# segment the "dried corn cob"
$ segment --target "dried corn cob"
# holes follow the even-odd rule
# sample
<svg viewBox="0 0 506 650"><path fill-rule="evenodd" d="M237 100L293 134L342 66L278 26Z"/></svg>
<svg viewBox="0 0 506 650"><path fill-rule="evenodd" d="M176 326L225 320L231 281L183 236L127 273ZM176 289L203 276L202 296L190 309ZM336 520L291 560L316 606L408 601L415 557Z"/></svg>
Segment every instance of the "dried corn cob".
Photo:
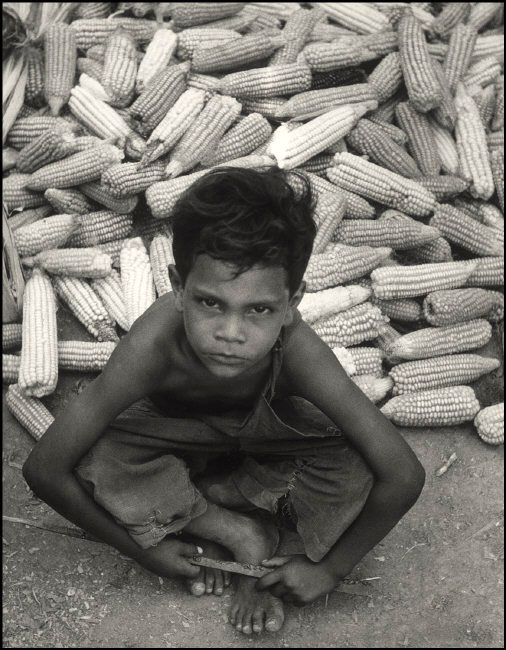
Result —
<svg viewBox="0 0 506 650"><path fill-rule="evenodd" d="M407 144L407 136L403 130L392 124L388 122L376 120L372 120L372 112L371 115L367 118L373 121L374 125L387 135L397 144L403 146Z"/></svg>
<svg viewBox="0 0 506 650"><path fill-rule="evenodd" d="M498 256L502 254L502 245L498 240L494 230L489 227L479 223L474 219L451 205L439 204L434 215L430 220L430 224L437 228L445 238L471 252L481 256Z"/></svg>
<svg viewBox="0 0 506 650"><path fill-rule="evenodd" d="M456 93L457 85L467 71L477 39L477 30L470 25L458 24L453 30L450 37L448 49L443 63L443 67L447 80L449 89L452 94Z"/></svg>
<svg viewBox="0 0 506 650"><path fill-rule="evenodd" d="M101 341L107 341L118 342L118 337L115 331L113 322L107 312L103 304L91 287L89 283L82 279L74 277L60 276L55 276L53 279L53 284L58 295L69 308L76 317L94 337Z"/></svg>
<svg viewBox="0 0 506 650"><path fill-rule="evenodd" d="M417 178L423 175L413 158L405 151L403 147L395 143L378 124L366 119L361 119L347 137L347 143L357 152L362 155L368 156L373 162L399 174L407 178Z"/></svg>
<svg viewBox="0 0 506 650"><path fill-rule="evenodd" d="M15 167L19 158L19 152L11 147L5 147L2 151L2 168L3 172L9 171L11 169Z"/></svg>
<svg viewBox="0 0 506 650"><path fill-rule="evenodd" d="M488 226L502 232L502 238L504 235L504 217L500 210L496 206L489 204L484 204L481 211L483 216L483 223Z"/></svg>
<svg viewBox="0 0 506 650"><path fill-rule="evenodd" d="M443 38L444 39L451 35L454 29L459 23L463 24L469 16L471 9L471 4L468 2L457 2L446 4L441 12L433 21L430 26L430 33L437 37Z"/></svg>
<svg viewBox="0 0 506 650"><path fill-rule="evenodd" d="M501 8L502 3L483 2L477 3L472 7L470 15L467 22L479 31L481 29L488 23Z"/></svg>
<svg viewBox="0 0 506 650"><path fill-rule="evenodd" d="M317 226L317 232L313 244L312 254L318 254L324 252L334 233L336 228L342 220L346 211L346 198L343 196L337 196L333 193L329 192L327 193L322 193L318 196L313 216L315 222Z"/></svg>
<svg viewBox="0 0 506 650"><path fill-rule="evenodd" d="M424 34L420 23L407 9L400 20L398 29L400 61L404 79L410 101L415 109L422 113L426 113L439 105L442 99L442 90L435 73L433 63L428 51Z"/></svg>
<svg viewBox="0 0 506 650"><path fill-rule="evenodd" d="M440 234L436 228L429 227L414 221L400 220L390 218L378 220L346 220L341 222L335 230L332 240L352 246L366 246L377 247L386 246L395 250L403 250L420 246L438 238Z"/></svg>
<svg viewBox="0 0 506 650"><path fill-rule="evenodd" d="M155 287L148 253L140 237L127 240L120 253L121 281L125 302L127 322L131 328L136 319L141 316L156 299Z"/></svg>
<svg viewBox="0 0 506 650"><path fill-rule="evenodd" d="M90 198L97 203L107 208L113 212L119 214L123 214L132 213L138 202L138 198L136 195L123 198L118 198L113 195L107 187L97 181L80 185L79 188L84 195Z"/></svg>
<svg viewBox="0 0 506 650"><path fill-rule="evenodd" d="M127 197L142 192L152 184L161 181L164 177L164 164L160 162L140 168L138 163L124 163L111 166L101 175L101 183L107 191L118 200L122 197Z"/></svg>
<svg viewBox="0 0 506 650"><path fill-rule="evenodd" d="M132 232L133 226L133 217L129 214L119 214L109 211L99 211L76 217L78 224L78 229L70 238L67 243L69 247L73 248L78 247L93 247L99 244L119 239L126 238Z"/></svg>
<svg viewBox="0 0 506 650"><path fill-rule="evenodd" d="M333 158L333 153L323 153L313 157L298 167L301 170L311 172L321 177L326 177L326 171L328 167L332 166ZM338 141L343 144L343 151L346 144L344 140Z"/></svg>
<svg viewBox="0 0 506 650"><path fill-rule="evenodd" d="M124 331L128 331L129 327L129 323L127 319L125 301L119 273L114 268L108 277L91 280L90 284L92 288L97 294L105 307L111 319L119 325Z"/></svg>
<svg viewBox="0 0 506 650"><path fill-rule="evenodd" d="M40 108L45 104L44 89L44 63L43 52L39 49L35 47L29 46L26 51L27 63L27 79L25 89L25 100L27 104L36 108Z"/></svg>
<svg viewBox="0 0 506 650"><path fill-rule="evenodd" d="M207 75L191 72L188 76L188 80L187 82L188 88L194 88L202 90L205 92L204 98L206 102L216 94L216 86L217 80L221 78L221 76Z"/></svg>
<svg viewBox="0 0 506 650"><path fill-rule="evenodd" d="M362 34L372 34L385 30L389 30L391 26L387 17L375 8L370 5L363 5L355 3L337 2L328 3L322 2L317 3L312 3L312 6L320 7L329 17L345 27L355 32Z"/></svg>
<svg viewBox="0 0 506 650"><path fill-rule="evenodd" d="M377 337L380 327L386 320L386 318L377 307L368 302L364 302L349 309L319 320L311 325L316 334L328 345L333 348L338 346L349 347Z"/></svg>
<svg viewBox="0 0 506 650"><path fill-rule="evenodd" d="M17 323L13 323L7 324L3 323L2 326L2 350L4 353L13 350L21 348L22 338L22 325Z"/></svg>
<svg viewBox="0 0 506 650"><path fill-rule="evenodd" d="M211 98L202 111L184 134L171 153L170 161L165 170L166 176L173 178L190 169L203 159L206 154L213 150L227 129L237 117L241 110L241 103L230 97L217 96Z"/></svg>
<svg viewBox="0 0 506 650"><path fill-rule="evenodd" d="M68 102L75 75L77 54L77 44L74 31L70 26L57 21L57 23L49 24L44 33L44 95L53 116L57 116L63 106Z"/></svg>
<svg viewBox="0 0 506 650"><path fill-rule="evenodd" d="M501 75L496 81L495 85L496 97L495 110L493 118L491 127L493 131L498 131L504 128L504 75Z"/></svg>
<svg viewBox="0 0 506 650"><path fill-rule="evenodd" d="M275 119L279 108L284 104L286 100L282 98L273 97L264 99L256 100L246 99L240 103L242 103L242 110L244 114L259 113L269 119Z"/></svg>
<svg viewBox="0 0 506 650"><path fill-rule="evenodd" d="M403 266L392 266L377 268L371 272L373 294L378 298L386 300L405 297L414 297L424 295L439 289L457 288L463 285L477 266L467 261L465 262L452 262L432 264L423 264L409 267Z"/></svg>
<svg viewBox="0 0 506 650"><path fill-rule="evenodd" d="M415 109L407 102L402 102L397 105L395 112L397 121L399 125L408 136L408 150L411 154L416 162L420 170L426 175L438 175L441 167L441 162L439 158L433 134L426 116Z"/></svg>
<svg viewBox="0 0 506 650"><path fill-rule="evenodd" d="M404 394L391 399L380 409L382 413L396 424L402 426L448 426L462 423L473 419L480 409L480 405L472 388L468 386L453 386Z"/></svg>
<svg viewBox="0 0 506 650"><path fill-rule="evenodd" d="M101 83L103 75L103 65L100 63L90 58L80 57L77 59L76 66L77 72L81 74L80 81L83 73L87 75L96 81Z"/></svg>
<svg viewBox="0 0 506 650"><path fill-rule="evenodd" d="M378 328L378 336L373 341L373 345L379 349L383 359L387 361L391 365L399 362L399 359L394 357L390 354L390 348L393 342L400 338L401 334L388 322L383 322Z"/></svg>
<svg viewBox="0 0 506 650"><path fill-rule="evenodd" d="M57 213L67 213L84 214L93 209L92 203L78 190L72 189L63 190L50 188L44 192L44 197L51 205Z"/></svg>
<svg viewBox="0 0 506 650"><path fill-rule="evenodd" d="M256 19L256 16L252 14L243 12L246 7L233 16L206 23L203 29L214 30L233 30L241 34L248 32L248 28L253 25Z"/></svg>
<svg viewBox="0 0 506 650"><path fill-rule="evenodd" d="M20 150L17 162L17 168L20 172L31 173L47 164L51 163L66 157L76 152L76 149L74 145L75 139L71 133L59 133L49 130L43 133L37 138L33 140Z"/></svg>
<svg viewBox="0 0 506 650"><path fill-rule="evenodd" d="M19 150L46 131L51 130L59 133L68 132L74 133L76 129L71 123L64 119L50 116L45 116L35 115L29 117L19 118L15 121L8 134L7 143L14 148Z"/></svg>
<svg viewBox="0 0 506 650"><path fill-rule="evenodd" d="M242 38L237 32L229 29L218 29L206 27L186 29L178 33L178 40L176 54L178 60L183 61L191 59L195 50L201 43L210 45L210 47L228 42L233 40L236 41Z"/></svg>
<svg viewBox="0 0 506 650"><path fill-rule="evenodd" d="M307 323L311 324L340 312L348 310L355 306L364 302L371 296L371 290L354 284L346 286L340 286L311 293L306 293L299 305L299 310L303 318Z"/></svg>
<svg viewBox="0 0 506 650"><path fill-rule="evenodd" d="M294 95L283 104L278 111L276 116L278 119L283 118L291 118L310 115L317 115L334 109L342 105L366 102L377 103L378 99L376 91L374 87L367 83L350 85L334 88L329 88L321 90L311 90Z"/></svg>
<svg viewBox="0 0 506 650"><path fill-rule="evenodd" d="M486 35L478 36L475 47L473 51L473 62L477 59L485 57L492 56L500 63L504 63L504 40L503 27L499 33L495 33L488 31Z"/></svg>
<svg viewBox="0 0 506 650"><path fill-rule="evenodd" d="M363 114L369 109L370 105L366 102L362 104L350 104L342 106L321 115L294 130L291 134L285 126L281 126L275 134L267 153L274 156L279 167L285 169L291 169L306 161L315 155L323 151L350 132L353 127Z"/></svg>
<svg viewBox="0 0 506 650"><path fill-rule="evenodd" d="M39 116L38 115L38 110L35 108L30 106L25 103L21 106L21 107L19 112L17 116L17 119L23 119L27 117Z"/></svg>
<svg viewBox="0 0 506 650"><path fill-rule="evenodd" d="M457 354L438 356L433 358L400 363L391 368L389 374L394 382L392 393L395 395L456 385L469 384L483 375L493 371L500 366L500 360L475 354Z"/></svg>
<svg viewBox="0 0 506 650"><path fill-rule="evenodd" d="M485 131L476 105L465 89L464 85L458 84L455 100L458 116L455 132L461 172L464 179L471 183L470 193L476 198L488 199L492 196L494 189L493 179L489 161Z"/></svg>
<svg viewBox="0 0 506 650"><path fill-rule="evenodd" d="M132 105L129 110L130 115L140 120L143 128L147 131L151 131L157 127L177 101L183 94L186 89L186 78L189 68L189 64L185 63L169 67L159 72L150 80L141 94Z"/></svg>
<svg viewBox="0 0 506 650"><path fill-rule="evenodd" d="M87 372L100 372L105 366L116 346L116 342L98 342L78 341L68 340L68 341L58 341L58 363L60 369Z"/></svg>
<svg viewBox="0 0 506 650"><path fill-rule="evenodd" d="M380 56L370 43L366 43L363 38L356 37L352 39L342 39L329 43L316 42L310 43L304 47L301 54L304 60L312 71L321 72L356 66L364 62L376 59Z"/></svg>
<svg viewBox="0 0 506 650"><path fill-rule="evenodd" d="M106 18L113 10L113 4L109 2L80 2L75 12L75 18Z"/></svg>
<svg viewBox="0 0 506 650"><path fill-rule="evenodd" d="M149 251L150 260L156 292L159 297L172 290L168 270L169 264L174 264L174 259L172 251L172 243L171 238L163 235L155 235L151 243Z"/></svg>
<svg viewBox="0 0 506 650"><path fill-rule="evenodd" d="M355 247L342 244L330 244L323 253L311 255L304 277L307 284L307 291L312 292L318 291L344 283L362 277L378 266L380 262L391 254L392 249L384 247L380 248L375 248L363 246Z"/></svg>
<svg viewBox="0 0 506 650"><path fill-rule="evenodd" d="M284 95L289 95L309 89L311 84L311 70L307 65L296 63L291 64L279 65L266 68L256 68L228 74L216 82L215 90L225 95L230 95L236 97L252 99L262 99Z"/></svg>
<svg viewBox="0 0 506 650"><path fill-rule="evenodd" d="M75 20L71 23L71 27L75 33L77 48L86 50L95 45L100 45L105 43L108 37L114 33L118 27L129 33L137 43L149 43L152 39L157 28L156 21L133 18L114 17L113 19L98 18L82 19Z"/></svg>
<svg viewBox="0 0 506 650"><path fill-rule="evenodd" d="M444 128L453 131L457 118L457 113L453 96L448 86L446 75L440 63L433 58L432 61L436 77L440 85L442 95L440 103L432 112L432 114L437 122Z"/></svg>
<svg viewBox="0 0 506 650"><path fill-rule="evenodd" d="M168 67L177 46L178 40L178 36L168 29L160 29L155 32L152 40L146 48L146 52L138 68L136 80L136 90L138 94L142 93L150 80L163 70Z"/></svg>
<svg viewBox="0 0 506 650"><path fill-rule="evenodd" d="M397 93L384 102L374 111L372 111L368 118L374 121L382 124L385 123L390 123L393 121L395 113L395 108L399 102L406 101L407 97L406 92L402 88Z"/></svg>
<svg viewBox="0 0 506 650"><path fill-rule="evenodd" d="M7 354L2 354L2 376L3 384L13 384L17 383L18 379L20 363L20 356Z"/></svg>
<svg viewBox="0 0 506 650"><path fill-rule="evenodd" d="M142 165L146 165L151 162L155 161L169 151L184 134L195 120L201 111L204 105L204 92L201 90L189 88L179 98L154 130L148 140L148 146L142 158Z"/></svg>
<svg viewBox="0 0 506 650"><path fill-rule="evenodd" d="M349 353L347 348L343 347L334 347L332 351L347 374L349 376L356 375L357 373L355 364L352 357Z"/></svg>
<svg viewBox="0 0 506 650"><path fill-rule="evenodd" d="M393 382L390 377L377 378L372 375L352 375L352 380L373 403L376 403L385 398L392 388Z"/></svg>
<svg viewBox="0 0 506 650"><path fill-rule="evenodd" d="M492 174L497 195L502 212L504 213L504 149L494 149L490 155L490 161Z"/></svg>
<svg viewBox="0 0 506 650"><path fill-rule="evenodd" d="M101 83L110 98L110 102L113 106L124 107L130 105L134 95L137 70L136 45L132 37L126 32L119 29L107 38L103 72Z"/></svg>
<svg viewBox="0 0 506 650"><path fill-rule="evenodd" d="M22 259L22 263L26 266L31 267L39 267L51 274L64 275L75 277L85 277L89 278L100 277L104 277L111 272L111 260L109 256L98 249L92 248L63 248L59 249L48 249L43 251L32 257L27 257Z"/></svg>
<svg viewBox="0 0 506 650"><path fill-rule="evenodd" d="M496 445L504 443L504 401L484 408L478 412L474 419L474 424L480 438L488 444Z"/></svg>
<svg viewBox="0 0 506 650"><path fill-rule="evenodd" d="M123 152L119 149L111 145L102 145L72 155L63 160L46 165L32 174L26 184L29 189L36 190L45 190L49 188L65 188L95 180L110 166L122 160Z"/></svg>
<svg viewBox="0 0 506 650"><path fill-rule="evenodd" d="M121 144L126 142L126 154L137 160L141 157L145 144L141 137L135 133L120 115L110 106L97 98L83 87L76 86L72 89L69 104L71 112L94 133L103 138L119 138Z"/></svg>
<svg viewBox="0 0 506 650"><path fill-rule="evenodd" d="M226 132L217 145L215 150L209 151L202 161L206 166L223 162L249 154L265 142L266 142L272 133L272 128L269 123L263 116L258 113L251 113Z"/></svg>
<svg viewBox="0 0 506 650"><path fill-rule="evenodd" d="M467 261L476 265L473 271L466 281L464 286L504 286L504 256L499 257L494 257L478 258Z"/></svg>
<svg viewBox="0 0 506 650"><path fill-rule="evenodd" d="M269 65L275 65L293 63L295 62L299 53L309 38L317 22L322 19L323 12L314 9L309 11L301 8L294 11L287 19L282 34L286 42L270 59Z"/></svg>
<svg viewBox="0 0 506 650"><path fill-rule="evenodd" d="M487 146L490 151L497 148L504 150L504 129L496 131L489 133L486 137Z"/></svg>
<svg viewBox="0 0 506 650"><path fill-rule="evenodd" d="M416 300L407 298L392 300L380 300L373 298L371 301L380 308L381 312L391 320L403 322L415 322L420 321L423 317L423 313L422 308Z"/></svg>
<svg viewBox="0 0 506 650"><path fill-rule="evenodd" d="M398 52L393 52L384 57L368 77L368 84L372 85L376 90L378 101L383 103L395 94L401 86L403 79L402 71L400 63L400 56Z"/></svg>
<svg viewBox="0 0 506 650"><path fill-rule="evenodd" d="M26 397L20 389L19 384L12 384L9 388L6 394L6 404L8 409L29 433L37 440L39 440L55 419L38 398Z"/></svg>
<svg viewBox="0 0 506 650"><path fill-rule="evenodd" d="M431 325L438 326L451 325L483 317L491 322L497 322L504 317L504 296L500 292L477 288L466 288L431 292L424 298L423 307L425 318Z"/></svg>
<svg viewBox="0 0 506 650"><path fill-rule="evenodd" d="M22 257L34 255L43 250L57 248L65 243L77 228L78 224L74 215L70 214L60 214L38 220L37 222L17 228L13 234L14 240L18 254Z"/></svg>
<svg viewBox="0 0 506 650"><path fill-rule="evenodd" d="M488 56L490 57L481 58L475 63L470 66L463 78L462 82L467 86L479 85L484 87L490 83L494 83L501 74L501 65L494 56Z"/></svg>
<svg viewBox="0 0 506 650"><path fill-rule="evenodd" d="M114 267L119 268L120 264L120 252L126 240L127 239L122 239L116 240L97 245L96 248L107 254L111 257L112 265Z"/></svg>
<svg viewBox="0 0 506 650"><path fill-rule="evenodd" d="M316 90L367 82L366 75L363 69L355 67L348 68L325 71L325 72L312 72L311 90Z"/></svg>
<svg viewBox="0 0 506 650"><path fill-rule="evenodd" d="M355 366L356 374L361 375L367 374L377 377L383 376L383 366L382 368L383 356L381 350L373 347L349 347L345 349L351 357Z"/></svg>
<svg viewBox="0 0 506 650"><path fill-rule="evenodd" d="M375 215L375 209L364 199L351 191L347 191L337 187L332 183L310 172L305 172L308 178L313 192L318 196L322 193L329 192L343 196L346 200L347 205L346 210L345 217L353 219L372 219ZM300 191L300 185L298 185L296 178L292 175L289 181L296 191Z"/></svg>
<svg viewBox="0 0 506 650"><path fill-rule="evenodd" d="M425 176L416 180L436 197L437 201L445 201L463 192L468 188L469 184L461 178L457 176Z"/></svg>
<svg viewBox="0 0 506 650"><path fill-rule="evenodd" d="M187 28L235 15L244 8L244 3L236 2L209 2L205 3L199 2L187 2L183 3L174 3L171 12L171 16L174 26L181 29Z"/></svg>
<svg viewBox="0 0 506 650"><path fill-rule="evenodd" d="M49 204L46 204L37 208L34 208L13 213L8 219L9 226L12 232L23 226L26 226L35 223L48 216L54 212L52 208Z"/></svg>
<svg viewBox="0 0 506 650"><path fill-rule="evenodd" d="M253 62L265 59L287 42L281 34L274 34L259 32L245 36L239 40L234 40L209 47L201 45L195 48L192 59L192 69L198 73L204 73L233 70L240 68Z"/></svg>
<svg viewBox="0 0 506 650"><path fill-rule="evenodd" d="M2 199L6 206L6 208L9 212L17 208L32 208L45 205L46 202L42 193L32 191L26 187L27 184L31 178L31 174L16 173L12 173L2 180Z"/></svg>
<svg viewBox="0 0 506 650"><path fill-rule="evenodd" d="M418 183L378 166L350 153L339 153L334 156L334 167L327 169L327 176L331 182L346 190L357 192L363 197L368 198L415 216L427 216L435 208L435 197Z"/></svg>
<svg viewBox="0 0 506 650"><path fill-rule="evenodd" d="M39 269L35 268L24 289L23 303L22 343L19 373L19 386L24 395L30 397L40 397L50 394L55 390L58 379L57 334L56 312L57 306L53 288L47 275Z"/></svg>
<svg viewBox="0 0 506 650"><path fill-rule="evenodd" d="M482 347L489 341L492 335L492 329L487 320L477 319L454 325L442 327L430 327L411 332L400 337L393 342L390 347L390 353L396 358L412 360L429 358L449 354L464 352Z"/></svg>
<svg viewBox="0 0 506 650"><path fill-rule="evenodd" d="M441 127L433 117L429 114L428 119L429 123L437 150L441 163L442 171L448 174L455 175L458 173L459 163L457 148L455 141L447 129Z"/></svg>
<svg viewBox="0 0 506 650"><path fill-rule="evenodd" d="M468 87L468 91L476 104L481 119L484 126L487 130L493 117L495 106L495 89L493 84L491 84L484 89L480 86Z"/></svg>

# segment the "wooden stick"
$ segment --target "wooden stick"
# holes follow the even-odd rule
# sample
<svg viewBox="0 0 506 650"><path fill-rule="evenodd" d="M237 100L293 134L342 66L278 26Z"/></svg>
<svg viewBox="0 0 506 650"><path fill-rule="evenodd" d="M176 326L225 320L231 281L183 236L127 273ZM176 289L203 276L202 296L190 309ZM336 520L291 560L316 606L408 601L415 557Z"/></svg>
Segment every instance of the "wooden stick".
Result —
<svg viewBox="0 0 506 650"><path fill-rule="evenodd" d="M221 570L228 572L235 573L256 578L260 578L274 570L262 566L230 561L226 561L217 559L213 559L198 555L193 555L189 560L190 564Z"/></svg>

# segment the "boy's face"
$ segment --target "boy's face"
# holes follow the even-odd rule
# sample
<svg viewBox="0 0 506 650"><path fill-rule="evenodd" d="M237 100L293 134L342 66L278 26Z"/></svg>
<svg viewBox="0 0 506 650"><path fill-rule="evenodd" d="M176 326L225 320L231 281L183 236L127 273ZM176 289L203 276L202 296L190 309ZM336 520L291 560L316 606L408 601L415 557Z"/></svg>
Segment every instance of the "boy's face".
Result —
<svg viewBox="0 0 506 650"><path fill-rule="evenodd" d="M273 347L283 325L288 325L292 322L293 314L303 295L305 284L301 283L298 291L290 298L286 271L281 267L253 267L234 278L234 265L215 259L202 253L196 259L183 287L178 273L174 265L168 267L178 310L183 313L186 335L194 352L209 371L217 377L231 378L241 374L263 360Z"/></svg>

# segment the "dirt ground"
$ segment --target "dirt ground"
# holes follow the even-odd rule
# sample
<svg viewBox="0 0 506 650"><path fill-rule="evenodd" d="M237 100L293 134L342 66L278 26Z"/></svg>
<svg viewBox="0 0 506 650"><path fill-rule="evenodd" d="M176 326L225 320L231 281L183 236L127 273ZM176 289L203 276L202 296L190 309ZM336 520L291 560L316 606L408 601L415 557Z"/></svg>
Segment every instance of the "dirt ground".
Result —
<svg viewBox="0 0 506 650"><path fill-rule="evenodd" d="M349 581L327 597L302 609L288 606L284 629L279 633L247 638L225 622L231 595L192 597L178 581L158 578L110 547L9 522L3 523L3 647L102 648L284 647L425 648L503 648L503 448L484 445L470 425L433 429L401 429L426 469L427 479L421 498L394 530L355 567ZM66 522L33 495L23 480L20 467L35 442L5 408L5 388L3 402L3 515L63 524ZM44 401L54 414L63 407L91 376L62 372L56 393ZM503 400L503 368L474 385L482 406ZM58 314L61 339L92 340L64 310ZM459 458L442 477L434 475L453 451ZM483 352L500 354L497 338Z"/></svg>

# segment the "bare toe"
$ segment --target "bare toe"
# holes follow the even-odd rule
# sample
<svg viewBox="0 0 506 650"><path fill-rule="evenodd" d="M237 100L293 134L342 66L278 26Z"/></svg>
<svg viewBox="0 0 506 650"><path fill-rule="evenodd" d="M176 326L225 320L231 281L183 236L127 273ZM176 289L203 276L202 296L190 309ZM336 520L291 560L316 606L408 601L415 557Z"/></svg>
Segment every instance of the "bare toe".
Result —
<svg viewBox="0 0 506 650"><path fill-rule="evenodd" d="M256 608L253 614L253 631L256 633L261 633L264 628L264 610L261 608Z"/></svg>
<svg viewBox="0 0 506 650"><path fill-rule="evenodd" d="M243 616L242 625L242 632L247 635L251 635L252 633L251 616L251 612L247 611Z"/></svg>
<svg viewBox="0 0 506 650"><path fill-rule="evenodd" d="M197 578L192 580L188 580L187 583L189 587L190 593L195 596L201 596L205 593L206 589L204 573L204 569L201 569Z"/></svg>
<svg viewBox="0 0 506 650"><path fill-rule="evenodd" d="M284 612L283 605L281 600L277 598L272 596L271 601L267 609L266 616L266 622L265 626L266 630L272 632L276 632L280 630L283 624L284 620Z"/></svg>
<svg viewBox="0 0 506 650"><path fill-rule="evenodd" d="M205 590L207 594L211 594L213 591L214 586L215 582L215 574L214 570L206 570L205 579Z"/></svg>
<svg viewBox="0 0 506 650"><path fill-rule="evenodd" d="M223 591L223 572L221 571L216 571L215 573L214 588L214 594L217 595L222 595Z"/></svg>

